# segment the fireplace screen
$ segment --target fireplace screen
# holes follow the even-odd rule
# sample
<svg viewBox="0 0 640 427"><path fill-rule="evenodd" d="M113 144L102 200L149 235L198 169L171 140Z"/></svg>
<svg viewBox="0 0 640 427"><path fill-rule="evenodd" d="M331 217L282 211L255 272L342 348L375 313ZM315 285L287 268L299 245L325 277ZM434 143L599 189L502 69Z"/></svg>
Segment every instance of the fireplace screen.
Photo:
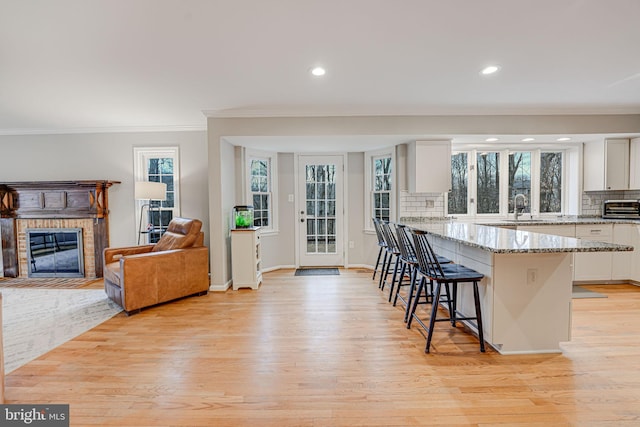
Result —
<svg viewBox="0 0 640 427"><path fill-rule="evenodd" d="M82 238L82 228L48 229L26 229L26 236L28 260L28 277L84 277Z"/></svg>

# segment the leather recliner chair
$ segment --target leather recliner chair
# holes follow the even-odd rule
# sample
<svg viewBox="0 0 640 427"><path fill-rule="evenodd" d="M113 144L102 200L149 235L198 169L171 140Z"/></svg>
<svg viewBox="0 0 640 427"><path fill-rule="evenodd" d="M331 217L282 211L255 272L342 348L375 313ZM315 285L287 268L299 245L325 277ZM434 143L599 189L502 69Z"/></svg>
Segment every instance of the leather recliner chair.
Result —
<svg viewBox="0 0 640 427"><path fill-rule="evenodd" d="M201 230L202 222L196 219L173 218L166 231L156 244L118 248L106 248L103 253L105 290L109 298L121 306L128 315L139 312L143 308L191 295L206 295L209 288L209 261L208 248L203 245L204 235Z"/></svg>

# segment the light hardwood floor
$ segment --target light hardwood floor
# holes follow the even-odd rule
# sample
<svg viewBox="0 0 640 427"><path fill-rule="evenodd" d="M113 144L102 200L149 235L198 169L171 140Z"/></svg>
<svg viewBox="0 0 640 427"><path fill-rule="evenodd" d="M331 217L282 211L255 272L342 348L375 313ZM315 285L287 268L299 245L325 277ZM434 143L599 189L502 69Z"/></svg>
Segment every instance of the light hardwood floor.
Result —
<svg viewBox="0 0 640 427"><path fill-rule="evenodd" d="M420 425L639 426L640 422L640 288L628 285L589 287L608 295L607 299L573 299L573 340L563 345L563 354L503 356L491 351L479 353L477 339L460 328L454 329L444 322L438 325L431 354L424 354L425 341L417 325L408 331L404 326L401 307L392 307L367 270L341 270L341 276L294 277L292 269L265 274L261 289L212 293L159 306L127 318L123 313L9 374L6 380L6 403L70 403L71 426L404 426Z"/></svg>

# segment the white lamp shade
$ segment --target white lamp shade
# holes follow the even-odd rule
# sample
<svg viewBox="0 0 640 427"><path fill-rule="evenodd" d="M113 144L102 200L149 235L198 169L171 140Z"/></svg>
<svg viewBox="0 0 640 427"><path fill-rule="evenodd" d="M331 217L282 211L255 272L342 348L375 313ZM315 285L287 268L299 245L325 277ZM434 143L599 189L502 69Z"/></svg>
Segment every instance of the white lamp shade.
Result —
<svg viewBox="0 0 640 427"><path fill-rule="evenodd" d="M162 183L145 181L139 181L135 183L135 198L142 200L166 200L166 184Z"/></svg>

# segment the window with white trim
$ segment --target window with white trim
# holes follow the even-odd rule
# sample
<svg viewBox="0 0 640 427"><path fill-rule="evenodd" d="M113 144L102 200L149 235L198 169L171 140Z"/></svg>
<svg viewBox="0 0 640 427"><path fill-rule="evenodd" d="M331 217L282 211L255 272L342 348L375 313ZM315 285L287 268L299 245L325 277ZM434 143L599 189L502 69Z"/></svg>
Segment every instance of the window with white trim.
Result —
<svg viewBox="0 0 640 427"><path fill-rule="evenodd" d="M395 181L394 177L395 172L394 168L395 158L393 149L383 151L371 152L365 153L365 193L370 196L366 198L365 217L365 229L369 230L373 230L373 224L372 219L376 218L389 221L394 220L395 216Z"/></svg>
<svg viewBox="0 0 640 427"><path fill-rule="evenodd" d="M136 224L143 223L143 229L138 231L143 233L145 243L154 243L158 241L166 229L172 218L180 216L179 207L179 147L134 147L134 172L136 181L143 181L160 182L166 184L166 199L162 201L150 200L152 201L137 200L136 219ZM147 210L139 209L145 204L149 205ZM142 220L139 215L143 215Z"/></svg>
<svg viewBox="0 0 640 427"><path fill-rule="evenodd" d="M277 173L273 173L277 168L277 158L275 153L263 153L247 150L246 154L247 180L247 194L248 204L252 205L254 209L254 226L258 226L262 228L263 232L277 231L277 215L276 202L277 200L274 189L277 188Z"/></svg>
<svg viewBox="0 0 640 427"><path fill-rule="evenodd" d="M447 196L447 214L451 215L506 216L514 213L515 208L521 213L536 215L561 214L566 210L565 194L562 190L566 169L564 165L566 147L562 149L528 148L488 147L452 152L452 189Z"/></svg>

